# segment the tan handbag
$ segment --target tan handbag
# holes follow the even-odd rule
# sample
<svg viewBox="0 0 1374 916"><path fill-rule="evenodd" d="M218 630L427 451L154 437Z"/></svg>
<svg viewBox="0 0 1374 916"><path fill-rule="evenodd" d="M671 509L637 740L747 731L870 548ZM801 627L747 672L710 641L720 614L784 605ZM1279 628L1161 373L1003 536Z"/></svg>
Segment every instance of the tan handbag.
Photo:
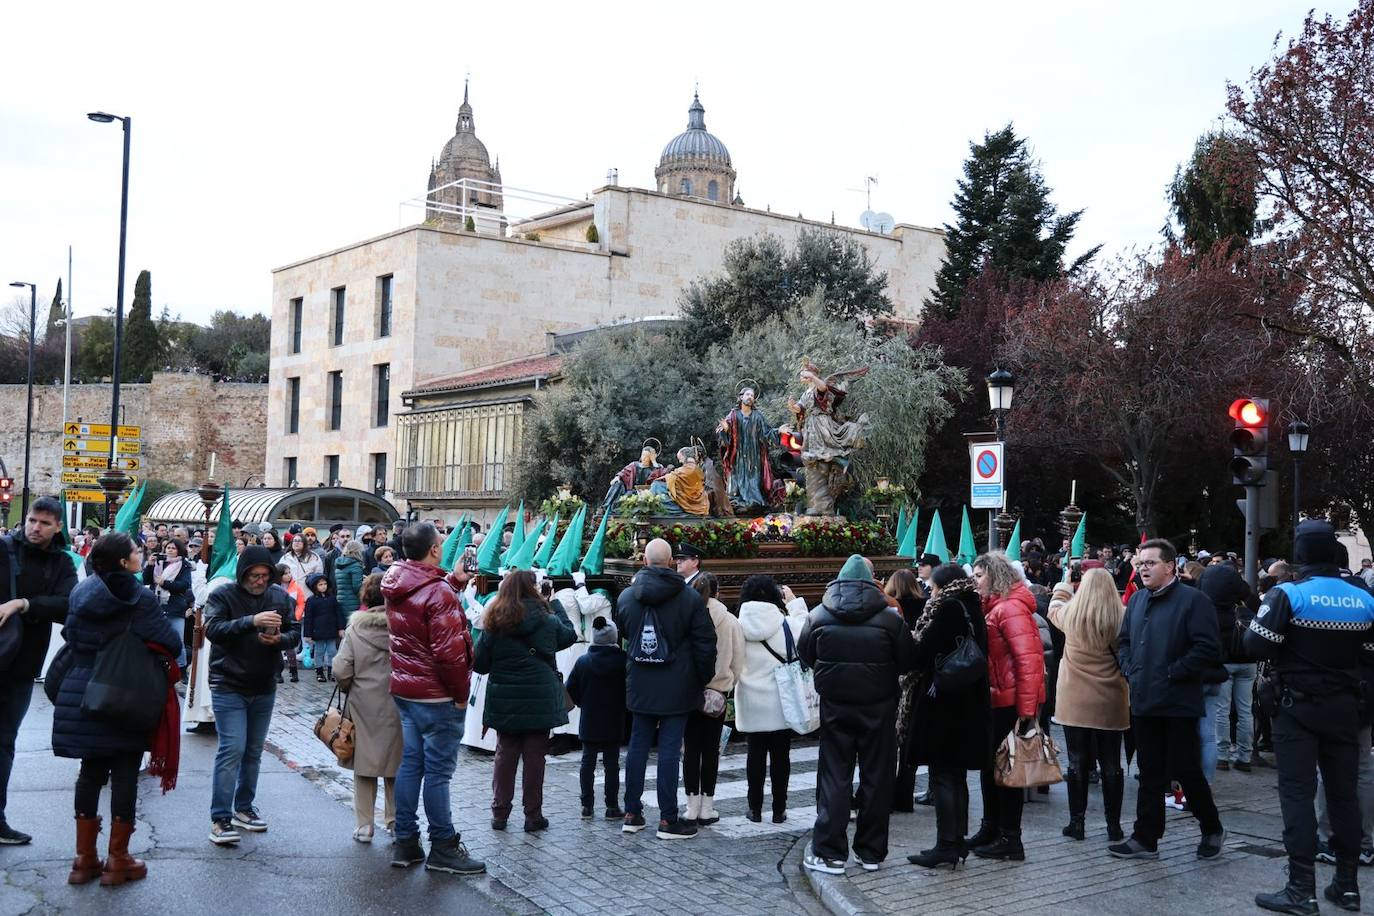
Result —
<svg viewBox="0 0 1374 916"><path fill-rule="evenodd" d="M1058 755L1058 749L1050 736L1037 725L1029 734L1019 736L1015 725L998 748L995 757L994 774L997 785L1010 788L1026 788L1051 785L1063 781Z"/></svg>
<svg viewBox="0 0 1374 916"><path fill-rule="evenodd" d="M313 729L314 734L333 752L340 765L347 765L352 762L355 745L354 724L347 714L347 693L344 694L342 705L336 707L335 702L340 690L336 684L324 713L317 719Z"/></svg>

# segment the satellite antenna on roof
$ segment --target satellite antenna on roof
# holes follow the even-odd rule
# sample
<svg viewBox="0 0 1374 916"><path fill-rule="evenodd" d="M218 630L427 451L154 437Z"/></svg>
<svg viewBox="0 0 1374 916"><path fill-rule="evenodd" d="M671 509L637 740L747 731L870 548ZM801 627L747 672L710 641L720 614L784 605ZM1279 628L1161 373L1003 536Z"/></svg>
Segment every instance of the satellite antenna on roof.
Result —
<svg viewBox="0 0 1374 916"><path fill-rule="evenodd" d="M860 224L866 230L886 235L892 231L895 225L895 220L891 214L883 212L876 213L871 210L865 210L860 217Z"/></svg>

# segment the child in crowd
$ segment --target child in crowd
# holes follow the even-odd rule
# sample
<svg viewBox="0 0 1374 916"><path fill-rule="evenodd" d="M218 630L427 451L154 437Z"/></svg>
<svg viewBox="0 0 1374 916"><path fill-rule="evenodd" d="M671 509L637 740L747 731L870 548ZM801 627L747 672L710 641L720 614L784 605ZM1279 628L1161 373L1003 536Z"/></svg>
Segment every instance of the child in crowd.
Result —
<svg viewBox="0 0 1374 916"><path fill-rule="evenodd" d="M585 655L576 662L565 684L573 703L580 707L579 736L583 745L580 778L582 819L591 819L594 802L594 776L598 755L602 759L605 778L605 820L620 821L625 817L619 805L620 748L623 741L626 712L626 653L621 649L617 627L605 617L598 616L593 622L592 643Z"/></svg>
<svg viewBox="0 0 1374 916"><path fill-rule="evenodd" d="M342 610L336 597L329 592L328 582L322 574L311 574L307 579L307 586L312 595L306 599L302 624L302 632L305 642L312 647L312 663L316 670L316 679L320 682L334 679L331 668L345 625Z"/></svg>
<svg viewBox="0 0 1374 916"><path fill-rule="evenodd" d="M281 587L286 590L295 603L295 618L298 623L303 619L305 603L307 596L302 583L296 582L288 566L279 563L277 570ZM295 683L299 681L299 661L294 649L284 649L283 654L289 670L291 682ZM277 682L283 682L280 673Z"/></svg>

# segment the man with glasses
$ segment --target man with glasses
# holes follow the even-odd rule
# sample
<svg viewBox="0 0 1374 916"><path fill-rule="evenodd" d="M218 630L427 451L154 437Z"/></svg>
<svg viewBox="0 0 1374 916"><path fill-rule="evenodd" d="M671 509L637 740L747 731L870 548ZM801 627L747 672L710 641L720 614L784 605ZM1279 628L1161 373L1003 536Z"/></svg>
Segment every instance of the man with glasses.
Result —
<svg viewBox="0 0 1374 916"><path fill-rule="evenodd" d="M1220 667L1221 657L1217 618L1211 601L1202 591L1181 585L1177 577L1175 547L1164 539L1152 539L1141 544L1136 565L1143 587L1131 596L1119 635L1119 665L1129 682L1140 781L1133 834L1124 841L1107 847L1111 856L1128 859L1159 859L1157 845L1165 830L1163 799L1171 777L1180 782L1203 835L1196 852L1198 859L1213 859L1221 854L1226 836L1209 786L1202 772L1198 721L1204 714L1203 675Z"/></svg>
<svg viewBox="0 0 1374 916"><path fill-rule="evenodd" d="M275 569L269 550L251 544L238 557L235 585L222 587L210 594L205 605L205 634L211 645L209 683L219 743L213 770L210 841L220 846L239 843L238 829L264 833L268 827L254 806L261 757L274 704L277 679L282 667L282 650L294 650L299 642L293 599L280 586L271 584Z"/></svg>

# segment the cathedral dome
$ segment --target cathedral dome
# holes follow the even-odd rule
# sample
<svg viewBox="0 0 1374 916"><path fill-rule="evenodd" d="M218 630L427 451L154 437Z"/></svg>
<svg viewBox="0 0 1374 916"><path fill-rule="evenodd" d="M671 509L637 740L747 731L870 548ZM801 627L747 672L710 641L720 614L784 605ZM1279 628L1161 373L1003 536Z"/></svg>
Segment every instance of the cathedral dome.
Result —
<svg viewBox="0 0 1374 916"><path fill-rule="evenodd" d="M689 109L688 129L675 137L664 147L659 165L663 167L686 162L713 162L729 167L731 163L730 155L725 145L716 137L704 128L704 108L695 92L693 102Z"/></svg>
<svg viewBox="0 0 1374 916"><path fill-rule="evenodd" d="M485 144L476 136L472 109L468 101L466 86L464 100L460 108L455 134L445 145L440 156L440 163L458 164L490 168L491 160Z"/></svg>

